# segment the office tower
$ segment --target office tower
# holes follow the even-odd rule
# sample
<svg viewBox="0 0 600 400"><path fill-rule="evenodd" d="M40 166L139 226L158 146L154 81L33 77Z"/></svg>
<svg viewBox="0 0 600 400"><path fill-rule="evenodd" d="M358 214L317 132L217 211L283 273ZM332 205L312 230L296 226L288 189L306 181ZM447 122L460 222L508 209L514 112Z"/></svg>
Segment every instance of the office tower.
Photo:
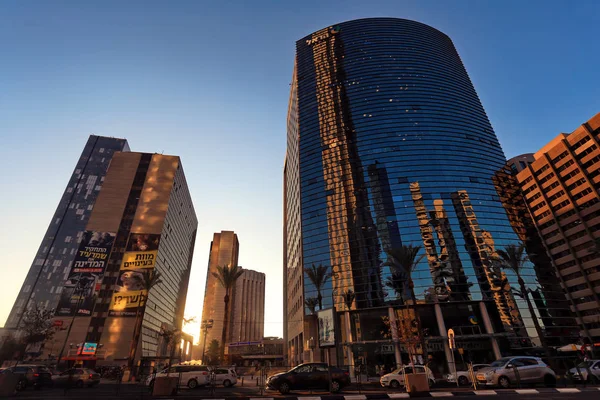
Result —
<svg viewBox="0 0 600 400"><path fill-rule="evenodd" d="M202 321L212 320L212 328L208 329L205 338L205 331L201 330L200 335L200 347L208 347L212 340L216 340L221 344L222 337L224 309L224 299L226 292L218 280L212 274L217 272L217 267L221 267L238 265L239 244L237 235L232 231L222 231L219 233L215 233L211 242L204 298L202 317ZM196 358L202 359L202 354L199 354ZM230 311L232 302L230 300L229 305ZM231 313L229 313L230 319L231 322Z"/></svg>
<svg viewBox="0 0 600 400"><path fill-rule="evenodd" d="M232 294L232 304L230 320L229 337L229 342L245 342L262 340L264 336L265 287L265 274L245 268L243 273L238 279Z"/></svg>
<svg viewBox="0 0 600 400"><path fill-rule="evenodd" d="M114 154L104 182L84 231L73 265L65 273L66 279L56 311L56 323L69 329L57 332L53 340L53 346L46 346L45 350L71 363L81 361L87 366L121 363L125 364L131 359L133 365L147 368L168 357L171 351L162 333L168 330L181 329L197 226L197 221L180 158L158 154L119 152ZM160 271L162 281L147 291L139 278ZM187 343L181 355L175 350L175 361L192 355ZM68 346L61 351L64 342Z"/></svg>
<svg viewBox="0 0 600 400"><path fill-rule="evenodd" d="M595 244L600 235L600 200L599 196L600 178L600 113L569 134L560 134L533 155L535 160L516 175L524 196L526 205L552 264L557 272L562 287L581 328L581 336L589 341L598 341L600 337L600 258Z"/></svg>
<svg viewBox="0 0 600 400"><path fill-rule="evenodd" d="M536 305L541 319L545 328L546 345L559 347L579 341L579 330L569 303L565 297L552 261L546 252L542 239L537 230L533 218L529 212L517 179L517 173L527 169L535 160L534 154L529 153L511 158L502 169L498 171L493 178L496 189L513 229L525 246L526 254L534 266L535 278L540 285L536 290L532 290L529 294Z"/></svg>
<svg viewBox="0 0 600 400"><path fill-rule="evenodd" d="M62 288L75 258L79 243L84 234L85 228L101 188L105 179L105 175L114 153L118 151L130 151L126 139L120 139L91 135L82 152L47 230L5 325L6 329L17 329L25 309L34 304L51 309L56 308Z"/></svg>
<svg viewBox="0 0 600 400"><path fill-rule="evenodd" d="M373 365L407 362L406 345L400 346L397 332L389 327L409 317L427 338L426 348L414 346L421 357L429 356L444 369L451 358L446 331L452 327L460 344L474 360L489 361L505 352L540 344L525 302L513 293L518 279L500 267L497 250L511 243L520 244L495 189L492 177L507 161L453 43L445 34L418 22L392 18L368 18L341 23L320 30L297 41L287 124L287 148L284 170L284 270L285 336L289 364L322 359L316 311L335 308L334 362L349 365L360 361ZM411 273L416 301L412 297L407 273L391 255L406 245L420 246L420 254L425 256ZM523 271L529 288L536 290L534 267L528 263Z"/></svg>

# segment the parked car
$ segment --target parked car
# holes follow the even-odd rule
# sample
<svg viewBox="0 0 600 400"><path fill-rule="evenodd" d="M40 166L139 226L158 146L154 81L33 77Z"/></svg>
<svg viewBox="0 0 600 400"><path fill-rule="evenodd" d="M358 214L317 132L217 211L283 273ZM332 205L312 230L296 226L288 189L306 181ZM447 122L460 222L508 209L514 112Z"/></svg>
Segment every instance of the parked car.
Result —
<svg viewBox="0 0 600 400"><path fill-rule="evenodd" d="M214 373L214 380L215 378L214 385L222 385L225 387L229 387L237 384L237 375L234 368L229 368L226 367L222 368L215 368L211 370L211 373Z"/></svg>
<svg viewBox="0 0 600 400"><path fill-rule="evenodd" d="M205 386L209 384L210 380L210 372L208 366L196 365L175 365L165 369L154 374L150 374L144 383L148 386L153 386L155 378L171 376L180 376L179 386L188 386L190 389L194 389L200 386Z"/></svg>
<svg viewBox="0 0 600 400"><path fill-rule="evenodd" d="M18 390L17 389L17 385L19 381L19 377L12 372L10 368L0 368L0 398L16 395Z"/></svg>
<svg viewBox="0 0 600 400"><path fill-rule="evenodd" d="M578 381L591 382L596 382L600 381L600 360L589 360L581 363L576 367L569 370L569 373L572 374L574 380ZM591 372L591 376L589 375Z"/></svg>
<svg viewBox="0 0 600 400"><path fill-rule="evenodd" d="M52 375L49 369L44 365L37 365L21 364L10 368L13 373L19 376L19 381L17 385L17 390L23 390L27 387L31 386L36 389L52 386L53 382L51 377Z"/></svg>
<svg viewBox="0 0 600 400"><path fill-rule="evenodd" d="M405 365L395 370L388 374L384 375L380 378L380 382L381 386L385 387L398 388L405 385L405 374L413 374L413 367L410 365ZM433 386L436 382L432 371L427 366L419 365L414 365L415 373L420 373L427 374L428 381L430 386Z"/></svg>
<svg viewBox="0 0 600 400"><path fill-rule="evenodd" d="M555 372L544 363L541 358L528 356L515 356L502 358L491 363L489 367L482 368L476 374L478 383L487 386L499 386L503 388L507 388L519 381L523 383L543 383L547 386L552 386L556 384L556 377Z"/></svg>
<svg viewBox="0 0 600 400"><path fill-rule="evenodd" d="M84 368L73 368L52 376L52 379L55 386L71 386L80 388L85 386L92 387L98 385L100 382L101 375L95 371Z"/></svg>
<svg viewBox="0 0 600 400"><path fill-rule="evenodd" d="M331 367L329 372L327 363L306 363L298 366L288 371L270 376L267 380L267 389L276 390L282 394L286 394L293 390L318 389L326 390L330 389L329 373L331 373L331 388L332 392L337 393L344 387L350 385L350 381L349 374L341 369L336 367Z"/></svg>
<svg viewBox="0 0 600 400"><path fill-rule="evenodd" d="M457 371L456 374L458 378L458 384L462 386L469 385L472 381L469 371ZM475 375L480 369L485 368L491 366L488 364L473 364L472 368ZM451 373L446 375L446 380L451 383L456 383L456 378L453 373Z"/></svg>

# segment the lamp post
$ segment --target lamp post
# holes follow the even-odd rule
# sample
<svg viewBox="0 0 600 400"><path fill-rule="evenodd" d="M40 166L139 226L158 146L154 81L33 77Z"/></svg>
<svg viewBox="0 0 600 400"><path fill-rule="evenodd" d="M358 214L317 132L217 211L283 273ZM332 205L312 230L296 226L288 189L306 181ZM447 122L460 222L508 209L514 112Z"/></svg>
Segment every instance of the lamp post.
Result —
<svg viewBox="0 0 600 400"><path fill-rule="evenodd" d="M205 357L205 352L206 338L209 328L210 330L213 326L213 319L208 319L210 320L203 320L201 323L201 329L202 329L204 333L203 337L202 358L202 364L206 366Z"/></svg>

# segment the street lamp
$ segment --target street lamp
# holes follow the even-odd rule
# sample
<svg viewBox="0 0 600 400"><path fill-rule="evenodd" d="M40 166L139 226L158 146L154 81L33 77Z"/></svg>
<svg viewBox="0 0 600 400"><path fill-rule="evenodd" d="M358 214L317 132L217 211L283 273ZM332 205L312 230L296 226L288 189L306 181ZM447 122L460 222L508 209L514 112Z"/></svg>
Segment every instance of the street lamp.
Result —
<svg viewBox="0 0 600 400"><path fill-rule="evenodd" d="M202 358L202 364L206 366L205 357L205 352L206 338L209 328L210 330L213 326L213 319L208 319L210 320L203 320L201 323L201 329L204 333L203 337Z"/></svg>

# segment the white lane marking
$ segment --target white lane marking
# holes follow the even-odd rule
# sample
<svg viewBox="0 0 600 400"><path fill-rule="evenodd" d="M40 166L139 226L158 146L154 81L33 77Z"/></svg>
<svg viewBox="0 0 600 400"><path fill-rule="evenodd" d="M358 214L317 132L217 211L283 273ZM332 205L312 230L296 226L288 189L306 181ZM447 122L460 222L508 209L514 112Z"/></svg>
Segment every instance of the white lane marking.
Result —
<svg viewBox="0 0 600 400"><path fill-rule="evenodd" d="M582 392L578 389L576 388L556 388L557 391L563 393L577 393Z"/></svg>
<svg viewBox="0 0 600 400"><path fill-rule="evenodd" d="M538 390L534 389L515 389L516 393L521 394L535 394L539 393Z"/></svg>
<svg viewBox="0 0 600 400"><path fill-rule="evenodd" d="M321 397L304 397L300 396L302 397L298 397L298 399L307 400L321 400ZM263 400L261 399L249 399L252 400Z"/></svg>
<svg viewBox="0 0 600 400"><path fill-rule="evenodd" d="M492 390L478 390L474 392L477 395L497 395L498 393L496 391Z"/></svg>
<svg viewBox="0 0 600 400"><path fill-rule="evenodd" d="M392 399L401 398L408 398L410 397L409 393L388 393L388 397Z"/></svg>
<svg viewBox="0 0 600 400"><path fill-rule="evenodd" d="M366 395L348 395L344 396L344 398L346 400L366 400Z"/></svg>
<svg viewBox="0 0 600 400"><path fill-rule="evenodd" d="M430 395L433 397L450 397L454 395L450 392L430 392Z"/></svg>

